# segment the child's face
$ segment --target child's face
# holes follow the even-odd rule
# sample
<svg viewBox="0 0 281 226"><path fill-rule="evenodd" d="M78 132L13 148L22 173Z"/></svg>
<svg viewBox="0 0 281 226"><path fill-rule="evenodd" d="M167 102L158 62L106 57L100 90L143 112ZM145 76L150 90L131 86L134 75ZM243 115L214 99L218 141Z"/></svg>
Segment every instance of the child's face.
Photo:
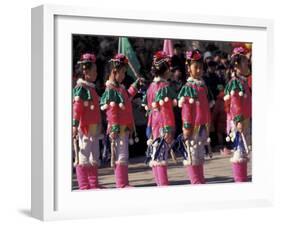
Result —
<svg viewBox="0 0 281 226"><path fill-rule="evenodd" d="M248 75L249 71L248 63L248 59L246 57L242 57L241 60L240 64L238 65L237 65L236 69L239 74L242 75Z"/></svg>
<svg viewBox="0 0 281 226"><path fill-rule="evenodd" d="M116 71L116 75L115 78L118 83L122 83L125 77L125 75L127 68L125 67L121 67L120 69Z"/></svg>
<svg viewBox="0 0 281 226"><path fill-rule="evenodd" d="M96 65L94 65L89 69L87 70L85 76L85 80L91 82L95 82L97 78L97 69Z"/></svg>
<svg viewBox="0 0 281 226"><path fill-rule="evenodd" d="M192 62L188 69L190 76L193 78L199 79L202 75L203 71L203 66L201 62Z"/></svg>

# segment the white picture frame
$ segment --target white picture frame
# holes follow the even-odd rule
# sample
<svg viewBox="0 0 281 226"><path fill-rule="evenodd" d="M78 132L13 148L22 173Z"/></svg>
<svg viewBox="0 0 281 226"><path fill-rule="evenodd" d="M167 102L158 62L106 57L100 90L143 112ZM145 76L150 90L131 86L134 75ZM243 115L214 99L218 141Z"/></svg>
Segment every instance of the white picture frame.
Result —
<svg viewBox="0 0 281 226"><path fill-rule="evenodd" d="M273 24L271 20L248 18L205 16L200 15L178 14L167 12L116 11L112 9L104 9L49 5L44 5L32 9L32 187L32 195L31 210L32 216L42 220L49 220L83 218L124 215L195 210L200 209L249 207L271 205L273 201L273 178L267 175L273 168L273 163L268 135L270 128L265 122L269 120L266 108L272 103L265 100L265 96L262 91L272 94L268 84L273 84L272 62L273 52ZM190 186L174 186L163 188L143 188L119 190L111 189L96 191L71 191L71 168L70 164L71 154L70 148L71 126L71 43L69 38L73 33L145 37L178 38L205 40L238 41L253 42L253 72L255 76L253 82L253 178L251 183L206 185L196 187ZM270 154L265 155L264 150Z"/></svg>

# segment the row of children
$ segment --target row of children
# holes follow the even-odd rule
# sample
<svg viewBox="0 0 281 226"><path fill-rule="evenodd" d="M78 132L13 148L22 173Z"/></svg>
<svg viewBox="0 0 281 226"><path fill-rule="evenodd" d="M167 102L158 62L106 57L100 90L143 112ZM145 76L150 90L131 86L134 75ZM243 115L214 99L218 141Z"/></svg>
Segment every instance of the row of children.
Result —
<svg viewBox="0 0 281 226"><path fill-rule="evenodd" d="M209 146L210 141L209 134L209 126L211 121L208 97L208 90L201 77L203 72L202 55L198 49L186 53L186 65L190 76L177 95L169 81L171 59L164 51L159 51L154 54L151 71L154 77L143 99L143 105L147 113L147 146L147 161L151 167L155 181L158 186L168 185L167 162L169 152L173 154L174 150L182 154L189 178L192 184L200 184L205 183L203 166L205 153L205 148ZM101 111L106 111L107 129L106 134L110 137L111 159L111 164L114 169L116 188L130 187L128 177L128 161L129 157L128 148L129 140L134 129L134 121L131 102L144 82L139 77L127 90L122 84L125 77L127 68L130 63L125 55L119 53L109 61L110 67L110 75L105 84L106 88L100 99L96 92L94 82L97 77L95 55L86 53L81 56L80 64L83 71L83 77L78 80L73 92L73 137L79 137L79 146L78 161L76 167L76 173L79 189L91 189L102 188L98 181L98 169L100 158L99 139L102 132L101 123ZM243 53L243 48L235 48L232 56L233 70L233 76L225 88L225 104L228 126L227 131L229 135L228 140L231 144L234 154L231 158L235 182L247 181L247 166L251 137L251 94L245 77L249 72L246 63L247 59ZM173 108L177 106L181 109L182 127L182 134L175 138L175 118Z"/></svg>

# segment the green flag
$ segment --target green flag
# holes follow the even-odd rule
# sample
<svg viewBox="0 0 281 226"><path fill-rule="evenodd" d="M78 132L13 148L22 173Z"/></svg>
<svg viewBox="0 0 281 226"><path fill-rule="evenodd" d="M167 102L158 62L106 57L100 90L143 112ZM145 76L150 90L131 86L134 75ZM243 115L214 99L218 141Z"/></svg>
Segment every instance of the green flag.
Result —
<svg viewBox="0 0 281 226"><path fill-rule="evenodd" d="M125 55L129 59L130 63L136 72L139 73L139 71L141 67L137 57L127 37L119 37L118 53L121 53ZM135 74L133 72L131 68L129 66L127 73L134 79L136 79L137 78Z"/></svg>

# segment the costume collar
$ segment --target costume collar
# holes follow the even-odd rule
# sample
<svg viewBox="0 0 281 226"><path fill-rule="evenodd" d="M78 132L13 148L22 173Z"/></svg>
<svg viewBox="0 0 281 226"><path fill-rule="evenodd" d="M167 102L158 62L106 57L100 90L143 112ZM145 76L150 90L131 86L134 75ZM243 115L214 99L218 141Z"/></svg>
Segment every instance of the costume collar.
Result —
<svg viewBox="0 0 281 226"><path fill-rule="evenodd" d="M197 85L203 85L204 83L205 82L201 79L196 79L190 76L189 78L188 76L187 82L191 82L196 84Z"/></svg>
<svg viewBox="0 0 281 226"><path fill-rule="evenodd" d="M153 82L157 82L155 83L160 82L167 82L167 80L162 78L158 76L156 77L154 77Z"/></svg>
<svg viewBox="0 0 281 226"><path fill-rule="evenodd" d="M80 77L77 81L77 85L85 85L90 87L95 88L95 84L84 80L81 78Z"/></svg>

